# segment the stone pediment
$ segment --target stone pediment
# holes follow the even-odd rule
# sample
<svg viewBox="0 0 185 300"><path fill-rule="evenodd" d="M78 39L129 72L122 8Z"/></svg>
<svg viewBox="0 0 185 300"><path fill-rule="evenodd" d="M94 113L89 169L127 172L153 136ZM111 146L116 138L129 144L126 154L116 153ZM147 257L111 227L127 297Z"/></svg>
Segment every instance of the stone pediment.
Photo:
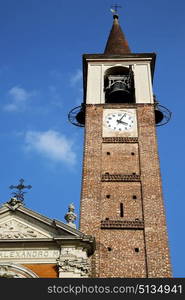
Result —
<svg viewBox="0 0 185 300"><path fill-rule="evenodd" d="M47 234L47 235L40 231L35 229L34 227L29 226L25 223L17 220L18 219L12 218L2 223L0 223L0 239L24 239L46 238L51 237L51 236Z"/></svg>
<svg viewBox="0 0 185 300"><path fill-rule="evenodd" d="M69 276L68 271L75 270L75 274L81 274L82 269L84 277L86 274L86 261L84 261L87 255L91 255L94 251L95 247L95 241L93 237L84 234L75 228L55 219L49 218L41 214L26 207L21 203L14 199L0 206L0 264L9 262L13 263L24 264L47 263L55 264L60 262L60 267L59 274L62 273L62 278L64 271L66 277ZM71 259L71 255L74 256L69 268L66 267L66 261L61 260L65 257L65 260ZM6 273L4 267L2 269L2 274ZM13 272L7 274L13 276ZM63 263L65 266L65 271L63 269Z"/></svg>
<svg viewBox="0 0 185 300"><path fill-rule="evenodd" d="M0 241L2 242L6 240L13 240L17 241L24 240L34 240L32 241L41 240L49 240L47 241L56 240L62 240L69 241L76 240L89 242L93 244L94 239L90 236L85 235L78 230L60 221L53 219L51 219L32 210L27 208L20 203L9 201L3 205L0 209Z"/></svg>

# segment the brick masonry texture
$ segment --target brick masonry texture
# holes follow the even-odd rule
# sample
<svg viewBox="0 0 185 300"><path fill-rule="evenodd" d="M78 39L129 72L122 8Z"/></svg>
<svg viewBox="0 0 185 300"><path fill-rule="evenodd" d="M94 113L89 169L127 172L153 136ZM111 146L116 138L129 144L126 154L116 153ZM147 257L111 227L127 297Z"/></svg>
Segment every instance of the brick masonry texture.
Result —
<svg viewBox="0 0 185 300"><path fill-rule="evenodd" d="M115 173L130 174L131 170L137 174L139 174L139 170L138 149L138 145L136 144L126 144L122 143L124 144L102 144L102 171L103 173L107 172L111 173Z"/></svg>
<svg viewBox="0 0 185 300"><path fill-rule="evenodd" d="M138 142L138 138L136 137L103 137L103 140L102 138L103 143L136 143Z"/></svg>
<svg viewBox="0 0 185 300"><path fill-rule="evenodd" d="M101 188L101 208L100 217L102 221L106 218L122 220L128 220L143 219L142 207L141 198L141 184L138 182L134 182L130 183L126 182L103 182ZM124 216L122 219L120 216L120 203L123 203ZM137 197L137 199L133 199L133 195ZM107 198L108 195L111 198Z"/></svg>
<svg viewBox="0 0 185 300"><path fill-rule="evenodd" d="M148 277L171 277L171 268L169 256L168 243L165 215L162 195L162 191L159 160L158 155L157 140L156 136L153 106L147 105L149 106L138 107L139 140L140 158L140 162L142 186L143 209L144 213L146 246L147 258Z"/></svg>
<svg viewBox="0 0 185 300"><path fill-rule="evenodd" d="M86 117L83 170L82 182L80 222L80 230L85 233L95 236L96 240L96 252L92 259L93 277L171 277L171 268L169 256L168 243L165 215L163 202L156 136L154 118L154 110L153 105L144 104L136 105L131 104L137 109L138 131L138 140L134 138L135 143L115 143L114 139L111 143L105 143L102 138L102 123L103 109L106 105L87 105L86 110ZM113 220L132 221L139 220L144 222L144 229L137 229L125 228L121 229L111 228L106 229L101 227L101 221L108 219ZM102 181L102 174L107 173L114 174L123 174L127 175L135 173L140 175L138 182L106 182ZM110 108L129 108L129 105L119 104ZM120 214L120 205L122 202L123 215Z"/></svg>
<svg viewBox="0 0 185 300"><path fill-rule="evenodd" d="M120 228L129 229L143 229L144 227L144 222L142 220L136 219L131 221L125 220L114 220L107 218L106 219L101 221L101 228L106 229L110 228L115 229L122 229Z"/></svg>
<svg viewBox="0 0 185 300"><path fill-rule="evenodd" d="M101 239L100 248L100 270L99 277L146 277L145 264L145 254L143 234L143 230L101 230L100 239ZM139 248L139 252L135 252L135 248Z"/></svg>
<svg viewBox="0 0 185 300"><path fill-rule="evenodd" d="M102 183L103 181L106 182L127 182L140 181L140 175L135 174L137 173L129 174L118 174L114 173L112 174L108 173L104 173L103 175L102 173L101 179Z"/></svg>

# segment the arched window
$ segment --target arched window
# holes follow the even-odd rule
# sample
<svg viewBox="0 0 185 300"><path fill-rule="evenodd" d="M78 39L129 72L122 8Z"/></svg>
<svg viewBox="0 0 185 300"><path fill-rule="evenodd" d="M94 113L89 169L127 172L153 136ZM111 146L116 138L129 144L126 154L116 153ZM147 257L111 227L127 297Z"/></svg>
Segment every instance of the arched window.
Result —
<svg viewBox="0 0 185 300"><path fill-rule="evenodd" d="M135 101L134 88L134 80L132 68L131 66L127 67L117 66L118 67L113 67L108 69L105 73L104 80L105 101L107 103L134 103Z"/></svg>

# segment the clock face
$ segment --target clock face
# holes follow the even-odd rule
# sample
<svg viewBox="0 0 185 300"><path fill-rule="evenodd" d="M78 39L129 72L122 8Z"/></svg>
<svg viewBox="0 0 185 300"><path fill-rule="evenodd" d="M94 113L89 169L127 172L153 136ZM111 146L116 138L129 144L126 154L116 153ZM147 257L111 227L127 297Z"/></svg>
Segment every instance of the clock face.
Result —
<svg viewBox="0 0 185 300"><path fill-rule="evenodd" d="M131 130L134 125L134 119L131 114L130 114L126 112L117 112L113 113L110 113L106 115L105 121L106 127L114 131L123 132L127 132Z"/></svg>

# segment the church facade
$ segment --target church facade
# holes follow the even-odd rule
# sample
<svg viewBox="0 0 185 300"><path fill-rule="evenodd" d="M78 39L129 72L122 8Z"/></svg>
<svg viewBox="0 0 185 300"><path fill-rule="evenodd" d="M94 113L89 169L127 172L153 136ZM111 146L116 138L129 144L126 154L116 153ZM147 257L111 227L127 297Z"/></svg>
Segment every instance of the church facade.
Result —
<svg viewBox="0 0 185 300"><path fill-rule="evenodd" d="M50 219L27 208L16 198L13 198L0 208L0 277L12 278L69 278L73 277L80 278L88 277L91 272L91 267L88 258L94 251L95 244L92 236L85 235L75 228L74 227L74 223L69 222L65 224L59 221ZM68 216L70 217L70 205Z"/></svg>

